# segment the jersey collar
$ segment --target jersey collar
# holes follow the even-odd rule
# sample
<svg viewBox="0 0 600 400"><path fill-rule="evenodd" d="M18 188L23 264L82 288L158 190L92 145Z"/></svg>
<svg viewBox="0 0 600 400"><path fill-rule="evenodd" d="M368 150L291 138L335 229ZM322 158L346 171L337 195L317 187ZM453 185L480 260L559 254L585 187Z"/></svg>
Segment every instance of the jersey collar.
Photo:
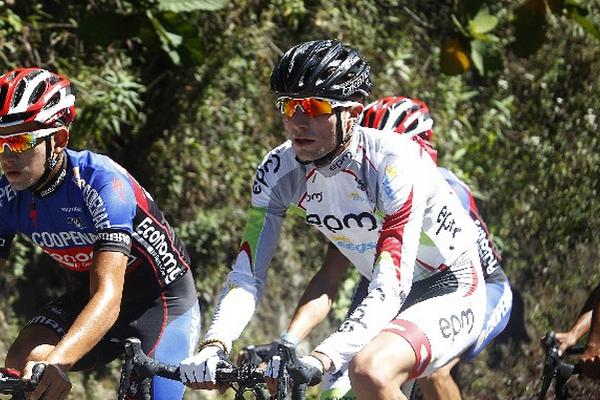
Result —
<svg viewBox="0 0 600 400"><path fill-rule="evenodd" d="M43 198L47 197L55 193L65 180L67 173L67 155L65 152L63 155L61 164L58 171L53 178L42 187L37 189L33 190L33 193L36 197Z"/></svg>
<svg viewBox="0 0 600 400"><path fill-rule="evenodd" d="M348 167L348 166L352 161L357 151L358 146L357 133L358 132L354 131L348 145L342 152L332 159L330 163L324 166L316 169L319 173L326 177L331 177Z"/></svg>

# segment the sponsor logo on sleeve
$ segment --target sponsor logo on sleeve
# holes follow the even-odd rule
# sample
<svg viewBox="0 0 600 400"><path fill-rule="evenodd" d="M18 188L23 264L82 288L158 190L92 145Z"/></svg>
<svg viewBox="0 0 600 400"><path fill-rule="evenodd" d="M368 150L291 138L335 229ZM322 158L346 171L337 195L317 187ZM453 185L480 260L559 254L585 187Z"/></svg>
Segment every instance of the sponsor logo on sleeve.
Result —
<svg viewBox="0 0 600 400"><path fill-rule="evenodd" d="M185 273L185 269L180 265L178 257L175 253L175 250L171 244L171 240L166 233L164 228L158 224L150 217L145 217L135 228L133 236L135 240L139 242L144 248L152 259L154 264L156 265L164 283L167 285L172 282Z"/></svg>
<svg viewBox="0 0 600 400"><path fill-rule="evenodd" d="M253 185L253 194L260 194L264 187L269 189L269 184L265 178L267 174L271 173L275 174L278 172L281 165L281 157L275 152L269 156L265 162L258 167L256 172L255 179Z"/></svg>
<svg viewBox="0 0 600 400"><path fill-rule="evenodd" d="M92 264L94 254L93 247L79 247L77 248L59 249L43 248L44 251L65 268L76 271L88 271Z"/></svg>
<svg viewBox="0 0 600 400"><path fill-rule="evenodd" d="M115 243L121 243L127 246L131 246L131 238L129 234L122 232L99 232L97 235L98 239L103 241Z"/></svg>

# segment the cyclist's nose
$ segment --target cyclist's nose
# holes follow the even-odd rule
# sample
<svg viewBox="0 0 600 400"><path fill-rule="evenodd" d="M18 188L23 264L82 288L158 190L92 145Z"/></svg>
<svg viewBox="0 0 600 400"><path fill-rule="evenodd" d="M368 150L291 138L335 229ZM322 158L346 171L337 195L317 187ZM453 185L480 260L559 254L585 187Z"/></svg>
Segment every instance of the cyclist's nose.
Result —
<svg viewBox="0 0 600 400"><path fill-rule="evenodd" d="M15 153L8 149L8 147L5 147L1 153L0 151L0 162L4 168L5 165L8 165L13 162L16 161L17 157L17 153Z"/></svg>
<svg viewBox="0 0 600 400"><path fill-rule="evenodd" d="M309 124L309 119L310 117L306 115L303 111L298 108L293 116L287 118L287 123L289 127L295 129L299 130L303 130L307 128Z"/></svg>

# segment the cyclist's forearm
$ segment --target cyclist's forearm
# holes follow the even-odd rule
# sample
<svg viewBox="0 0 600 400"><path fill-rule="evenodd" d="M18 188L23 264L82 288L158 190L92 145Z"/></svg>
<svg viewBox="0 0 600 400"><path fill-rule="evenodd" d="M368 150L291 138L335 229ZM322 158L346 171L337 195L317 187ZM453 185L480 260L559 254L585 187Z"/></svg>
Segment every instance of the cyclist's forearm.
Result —
<svg viewBox="0 0 600 400"><path fill-rule="evenodd" d="M578 318L569 331L578 340L590 331L591 326L592 322L592 316L594 308L597 306L599 300L600 290L600 283L592 292L589 296L581 310Z"/></svg>
<svg viewBox="0 0 600 400"><path fill-rule="evenodd" d="M256 294L242 287L235 287L229 290L229 284L226 284L224 291L225 292L213 315L211 324L205 336L205 339L219 339L224 343L230 352L232 343L238 338L252 317L256 307L257 298Z"/></svg>
<svg viewBox="0 0 600 400"><path fill-rule="evenodd" d="M77 317L68 331L49 355L46 362L60 366L64 370L68 370L80 359L95 346L114 324L119 314L122 295L127 258L124 254L118 252L102 251L94 255L94 261L90 271L90 299L86 305Z"/></svg>
<svg viewBox="0 0 600 400"><path fill-rule="evenodd" d="M582 338L586 334L590 331L591 324L592 320L592 315L593 311L591 310L581 314L577 320L570 329L569 331L576 339L576 341Z"/></svg>
<svg viewBox="0 0 600 400"><path fill-rule="evenodd" d="M324 259L323 266L311 280L299 302L288 328L288 334L299 341L303 340L315 326L325 319L332 305L334 299L349 267L350 263L347 259L337 248L330 244Z"/></svg>
<svg viewBox="0 0 600 400"><path fill-rule="evenodd" d="M319 294L307 289L304 294L296 310L288 327L287 333L299 341L303 340L310 332L310 331L324 319L325 319L332 305L332 298L325 293Z"/></svg>
<svg viewBox="0 0 600 400"><path fill-rule="evenodd" d="M61 366L63 370L68 370L80 359L95 346L114 324L119 314L121 295L120 291L116 288L108 288L95 293L76 319L67 333L60 341L48 357L47 362L51 364L57 364Z"/></svg>
<svg viewBox="0 0 600 400"><path fill-rule="evenodd" d="M590 334L588 338L587 345L588 349L592 347L597 348L595 349L600 349L600 301L596 300L591 318L591 327Z"/></svg>

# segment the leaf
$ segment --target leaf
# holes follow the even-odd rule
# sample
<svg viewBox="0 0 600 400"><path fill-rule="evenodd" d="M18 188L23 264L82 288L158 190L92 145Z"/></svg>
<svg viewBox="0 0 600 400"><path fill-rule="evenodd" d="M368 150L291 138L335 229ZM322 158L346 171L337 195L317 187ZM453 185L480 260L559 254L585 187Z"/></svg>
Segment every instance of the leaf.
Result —
<svg viewBox="0 0 600 400"><path fill-rule="evenodd" d="M162 49L169 55L174 64L179 65L182 59L176 49L183 41L183 37L168 31L164 28L158 19L152 15L152 13L148 10L146 13L147 16L154 28L156 33L160 40Z"/></svg>
<svg viewBox="0 0 600 400"><path fill-rule="evenodd" d="M483 75L485 74L484 64L482 52L483 48L483 42L478 40L471 41L471 59L474 65L480 74Z"/></svg>
<svg viewBox="0 0 600 400"><path fill-rule="evenodd" d="M206 11L215 11L224 8L228 0L158 0L158 10L165 12L173 12L177 13L182 12L188 12L201 10Z"/></svg>
<svg viewBox="0 0 600 400"><path fill-rule="evenodd" d="M19 16L19 15L15 14L11 9L7 9L6 11L6 15L5 19L11 26L16 32L21 32L23 27L23 22Z"/></svg>
<svg viewBox="0 0 600 400"><path fill-rule="evenodd" d="M484 7L477 14L474 19L469 21L469 30L472 36L477 36L488 32L492 30L497 26L498 22L498 18L494 16L489 14L489 10Z"/></svg>
<svg viewBox="0 0 600 400"><path fill-rule="evenodd" d="M589 19L582 15L578 7L574 7L569 10L569 18L574 20L585 30L597 39L600 40L600 32Z"/></svg>
<svg viewBox="0 0 600 400"><path fill-rule="evenodd" d="M503 68L502 56L498 46L490 42L478 40L471 41L471 58L475 66L481 75L489 75L493 72L497 72Z"/></svg>

